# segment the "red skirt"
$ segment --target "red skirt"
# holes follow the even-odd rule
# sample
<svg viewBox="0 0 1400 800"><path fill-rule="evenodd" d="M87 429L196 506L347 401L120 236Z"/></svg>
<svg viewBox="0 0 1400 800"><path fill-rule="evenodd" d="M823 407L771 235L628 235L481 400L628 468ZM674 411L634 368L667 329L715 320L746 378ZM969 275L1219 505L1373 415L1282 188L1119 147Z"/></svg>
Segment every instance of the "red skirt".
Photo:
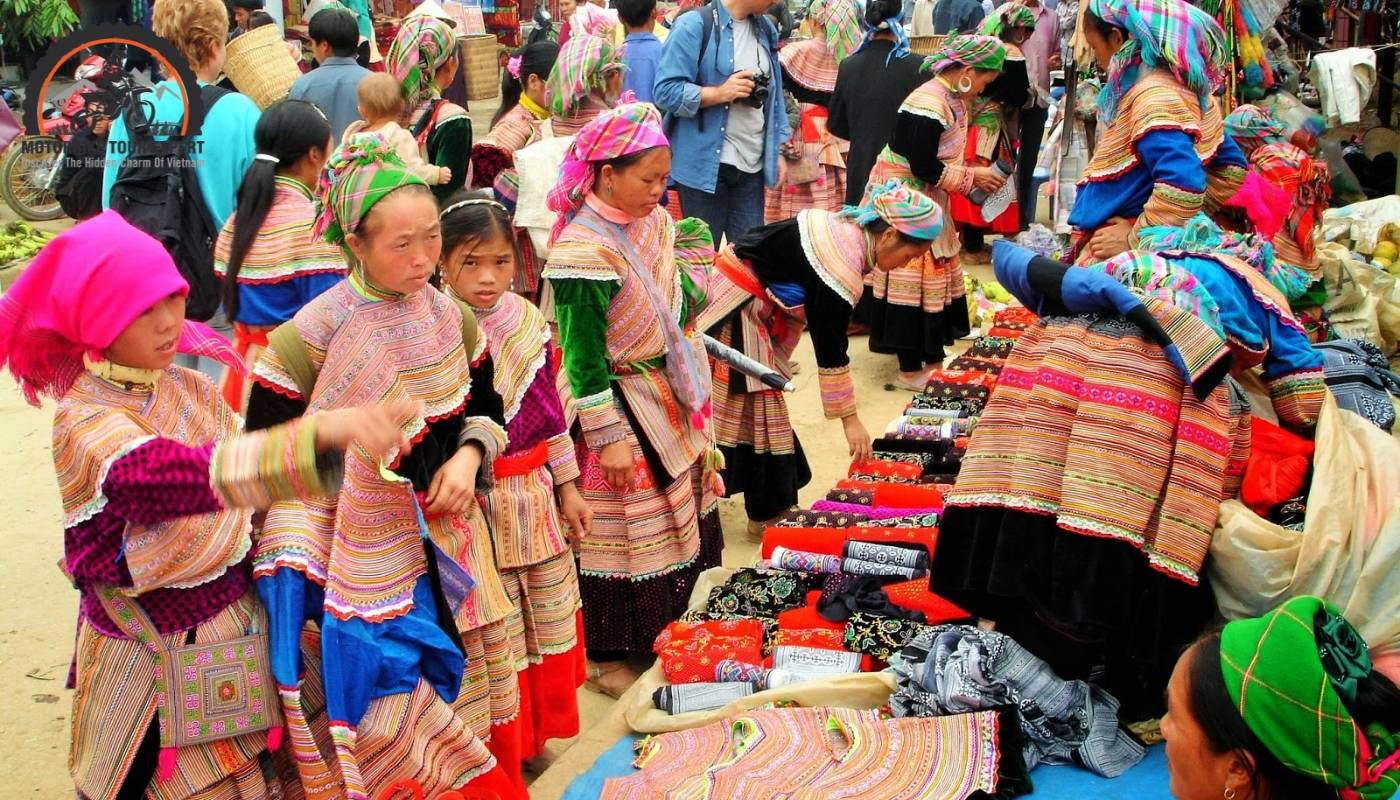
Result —
<svg viewBox="0 0 1400 800"><path fill-rule="evenodd" d="M1020 231L1019 200L1013 202L990 223L983 220L981 206L973 203L962 194L949 192L951 214L954 221L963 226L980 229L994 234L1013 235ZM986 159L977 156L978 148L977 139L984 132L975 126L969 126L965 155L965 163L978 166L989 166L991 162ZM1009 152L1002 148L999 154L1011 161Z"/></svg>

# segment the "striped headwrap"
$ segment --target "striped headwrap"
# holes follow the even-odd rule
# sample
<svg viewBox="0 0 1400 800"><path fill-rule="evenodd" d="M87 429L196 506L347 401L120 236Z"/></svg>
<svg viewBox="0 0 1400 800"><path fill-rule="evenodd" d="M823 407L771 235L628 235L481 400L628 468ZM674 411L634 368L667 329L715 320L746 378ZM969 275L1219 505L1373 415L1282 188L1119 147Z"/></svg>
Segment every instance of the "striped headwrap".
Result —
<svg viewBox="0 0 1400 800"><path fill-rule="evenodd" d="M909 237L929 241L936 240L942 231L944 222L941 209L931 198L896 179L891 179L883 185L871 191L869 199L863 206L846 206L841 212L841 216L852 219L863 227L878 218Z"/></svg>
<svg viewBox="0 0 1400 800"><path fill-rule="evenodd" d="M1373 667L1364 638L1334 607L1317 596L1295 597L1263 617L1228 622L1220 634L1220 667L1228 695L1249 729L1288 770L1330 786L1346 800L1385 800L1400 792L1400 731L1388 730L1378 721L1362 729L1347 706L1355 701L1359 682L1370 677Z"/></svg>
<svg viewBox="0 0 1400 800"><path fill-rule="evenodd" d="M1156 254L1140 250L1129 250L1103 263L1090 265L1086 268L1104 272L1139 296L1160 299L1194 315L1211 328L1220 338L1225 339L1218 303L1205 287L1186 269L1174 266Z"/></svg>
<svg viewBox="0 0 1400 800"><path fill-rule="evenodd" d="M895 45L887 57L886 66L893 60L910 54L911 50L908 34L902 23L903 17L903 8L899 13L892 17L883 21L877 26L871 27L866 23L864 17L861 18L862 25L866 28L863 39L856 52L862 50L872 42L876 35L887 32L893 35L895 41Z"/></svg>
<svg viewBox="0 0 1400 800"><path fill-rule="evenodd" d="M979 31L981 35L1000 37L1005 31L1017 28L1034 29L1036 24L1034 14L1026 7L1016 2L1007 2L985 18L980 27Z"/></svg>
<svg viewBox="0 0 1400 800"><path fill-rule="evenodd" d="M999 38L993 36L977 35L962 35L950 34L942 49L926 61L926 65L932 63L931 72L936 74L957 65L964 65L983 70L1001 70L1006 57L1006 48Z"/></svg>
<svg viewBox="0 0 1400 800"><path fill-rule="evenodd" d="M577 135L566 153L559 180L547 195L548 208L559 215L549 237L552 244L581 206L594 181L598 163L669 144L664 132L660 114L653 105L646 103L629 103L607 111L588 123Z"/></svg>
<svg viewBox="0 0 1400 800"><path fill-rule="evenodd" d="M1311 262L1314 255L1313 231L1327 207L1330 196L1330 173L1325 162L1311 157L1294 145L1285 143L1274 143L1261 146L1249 157L1253 170L1289 196L1290 204L1283 231L1295 242L1304 262Z"/></svg>
<svg viewBox="0 0 1400 800"><path fill-rule="evenodd" d="M1164 226L1149 226L1139 230L1137 249L1144 252L1180 251L1188 253L1205 254L1217 253L1232 256L1245 262L1265 276L1271 284L1291 300L1301 297L1313 280L1301 269L1276 259L1273 246L1264 237L1223 231L1206 213L1199 213L1182 227Z"/></svg>
<svg viewBox="0 0 1400 800"><path fill-rule="evenodd" d="M1142 67L1168 69L1186 88L1199 96L1201 108L1205 109L1212 94L1219 89L1231 62L1222 27L1208 13L1181 0L1089 0L1087 10L1105 22L1128 32L1123 45L1110 59L1106 80L1099 96L1101 119L1112 121L1122 96L1136 83Z"/></svg>
<svg viewBox="0 0 1400 800"><path fill-rule="evenodd" d="M400 90L409 108L414 109L438 91L433 77L437 70L456 53L456 39L451 27L436 17L417 15L405 19L390 47L385 60L386 69L401 85Z"/></svg>
<svg viewBox="0 0 1400 800"><path fill-rule="evenodd" d="M1224 122L1226 131L1239 146L1247 157L1251 156L1256 149L1265 144L1287 142L1286 131L1282 123L1271 115L1267 110L1252 104L1245 104L1237 107L1226 118Z"/></svg>
<svg viewBox="0 0 1400 800"><path fill-rule="evenodd" d="M812 0L809 7L809 16L820 28L820 37L827 45L838 64L861 46L861 6L858 0Z"/></svg>
<svg viewBox="0 0 1400 800"><path fill-rule="evenodd" d="M686 217L677 222L675 226L674 252L676 260L687 273L697 271L708 273L713 266L715 258L714 240L710 228L703 220L693 217Z"/></svg>
<svg viewBox="0 0 1400 800"><path fill-rule="evenodd" d="M622 53L615 43L611 27L599 22L600 17L586 17L595 27L602 26L595 32L584 32L574 27L567 43L561 48L546 85L546 105L555 118L562 119L572 116L591 92L602 90L608 77L622 68ZM580 6L580 12L590 8L597 10L593 5Z"/></svg>
<svg viewBox="0 0 1400 800"><path fill-rule="evenodd" d="M372 207L390 193L404 186L414 184L426 186L423 180L411 173L388 143L376 137L341 145L328 160L322 173L317 198L318 216L312 230L313 236L321 236L327 241L341 245L349 259L353 258L345 244L346 235L356 231Z"/></svg>

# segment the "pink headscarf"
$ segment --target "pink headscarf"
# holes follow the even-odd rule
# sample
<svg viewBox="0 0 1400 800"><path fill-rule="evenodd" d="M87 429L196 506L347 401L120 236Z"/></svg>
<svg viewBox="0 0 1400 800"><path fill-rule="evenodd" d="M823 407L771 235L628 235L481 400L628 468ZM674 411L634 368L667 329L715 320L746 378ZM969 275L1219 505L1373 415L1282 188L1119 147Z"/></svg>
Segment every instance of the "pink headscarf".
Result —
<svg viewBox="0 0 1400 800"><path fill-rule="evenodd" d="M100 354L139 316L175 291L187 296L189 288L162 244L127 223L117 212L109 210L57 236L37 254L18 281L0 299L0 367L7 364L31 405L38 406L41 394L60 399L83 370L83 356L88 353ZM243 372L244 363L228 342L204 325L187 319L177 348L180 353L212 357Z"/></svg>
<svg viewBox="0 0 1400 800"><path fill-rule="evenodd" d="M554 242L581 206L594 180L598 163L657 147L668 146L660 114L653 105L646 103L631 103L618 106L600 115L586 125L577 135L566 153L559 180L546 197L548 208L560 216L551 230L550 243Z"/></svg>

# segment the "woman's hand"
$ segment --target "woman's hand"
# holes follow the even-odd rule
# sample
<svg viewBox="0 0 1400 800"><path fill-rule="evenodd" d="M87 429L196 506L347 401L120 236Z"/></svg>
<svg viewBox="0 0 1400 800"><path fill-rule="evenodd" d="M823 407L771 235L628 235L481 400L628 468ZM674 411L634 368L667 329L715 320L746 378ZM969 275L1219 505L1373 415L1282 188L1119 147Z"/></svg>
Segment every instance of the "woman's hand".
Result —
<svg viewBox="0 0 1400 800"><path fill-rule="evenodd" d="M853 414L842 419L843 426L850 456L856 462L867 461L873 457L873 446L871 437L857 415Z"/></svg>
<svg viewBox="0 0 1400 800"><path fill-rule="evenodd" d="M636 467L630 444L627 440L623 439L606 445L600 450L600 464L604 480L618 492L624 494L634 488L636 473Z"/></svg>
<svg viewBox="0 0 1400 800"><path fill-rule="evenodd" d="M344 452L351 444L358 443L371 457L382 460L395 450L406 454L411 442L403 430L403 422L422 413L421 404L411 400L400 400L387 404L319 412L310 417L316 425L315 447L320 452Z"/></svg>
<svg viewBox="0 0 1400 800"><path fill-rule="evenodd" d="M560 510L570 527L569 536L571 544L576 548L591 531L594 517L594 512L584 499L575 482L571 481L557 486Z"/></svg>
<svg viewBox="0 0 1400 800"><path fill-rule="evenodd" d="M1095 261L1107 260L1131 249L1130 239L1134 221L1116 217L1094 231L1084 250L1092 256Z"/></svg>
<svg viewBox="0 0 1400 800"><path fill-rule="evenodd" d="M989 193L999 189L1006 183L1007 177L989 167L973 167L973 186Z"/></svg>
<svg viewBox="0 0 1400 800"><path fill-rule="evenodd" d="M476 480L483 456L480 446L469 442L459 449L455 455L439 468L430 483L425 500L424 513L429 515L458 514L467 512L475 500Z"/></svg>

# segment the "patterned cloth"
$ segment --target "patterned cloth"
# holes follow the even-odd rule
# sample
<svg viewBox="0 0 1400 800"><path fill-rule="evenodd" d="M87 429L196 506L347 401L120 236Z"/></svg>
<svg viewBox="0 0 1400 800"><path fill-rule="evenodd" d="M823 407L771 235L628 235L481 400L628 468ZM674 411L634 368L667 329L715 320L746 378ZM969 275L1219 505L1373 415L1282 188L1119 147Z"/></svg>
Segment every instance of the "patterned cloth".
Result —
<svg viewBox="0 0 1400 800"><path fill-rule="evenodd" d="M983 70L1000 70L1007 57L1006 47L996 36L982 35L962 35L951 37L937 54L930 56L926 63L932 65L930 70L934 75L956 65L964 65Z"/></svg>
<svg viewBox="0 0 1400 800"><path fill-rule="evenodd" d="M569 118L576 113L584 99L594 92L601 92L608 77L623 68L622 52L604 15L595 15L598 20L591 28L580 28L577 23L571 22L572 35L561 48L546 84L546 105L555 119ZM582 4L574 16L577 20L580 14L593 14L602 10L589 4ZM611 25L616 25L616 19L612 18Z"/></svg>
<svg viewBox="0 0 1400 800"><path fill-rule="evenodd" d="M990 15L985 18L979 30L980 34L986 36L1001 37L1005 31L1020 28L1035 30L1036 25L1036 19L1034 14L1025 6L1015 3L1006 3L998 8Z"/></svg>
<svg viewBox="0 0 1400 800"><path fill-rule="evenodd" d="M551 232L550 241L552 245L580 208L595 179L598 164L615 158L669 145L664 132L660 114L652 104L632 103L620 106L596 117L579 132L569 147L558 180L548 195L548 208L560 215Z"/></svg>
<svg viewBox="0 0 1400 800"><path fill-rule="evenodd" d="M1391 431L1396 421L1395 398L1400 397L1400 376L1390 370L1388 362L1381 350L1368 341L1353 339L1341 339L1318 344L1313 347L1323 354L1326 385L1341 408L1357 413L1387 432Z"/></svg>
<svg viewBox="0 0 1400 800"><path fill-rule="evenodd" d="M965 625L942 625L926 630L911 641L893 667L897 686L889 704L896 717L936 717L1013 705L1025 735L1024 756L1027 768L1033 769L1039 764L1081 764L1101 776L1111 778L1120 775L1143 758L1146 750L1118 725L1118 701L1104 690L1081 681L1062 681L1048 665L1004 634Z"/></svg>
<svg viewBox="0 0 1400 800"><path fill-rule="evenodd" d="M831 52L838 64L860 47L862 36L861 27L862 7L858 0L812 0L809 7L809 19L819 27L819 36Z"/></svg>
<svg viewBox="0 0 1400 800"><path fill-rule="evenodd" d="M44 246L0 300L0 366L8 366L30 404L37 407L41 396L60 399L82 372L84 354L106 350L135 319L172 294L188 295L189 288L164 246L128 223L115 211L107 211L62 233ZM244 370L241 358L226 341L204 325L186 319L177 344L177 352L214 357L235 370Z"/></svg>
<svg viewBox="0 0 1400 800"><path fill-rule="evenodd" d="M1267 242L1253 236L1225 232L1206 214L1200 213L1183 226L1151 226L1139 229L1137 250L1149 252L1176 251L1205 254L1210 253L1225 254L1244 261L1264 275L1290 302L1303 296L1313 281L1306 271L1275 258L1274 248Z"/></svg>
<svg viewBox="0 0 1400 800"><path fill-rule="evenodd" d="M669 624L657 637L653 648L667 680L674 684L702 683L715 681L715 665L722 661L729 660L751 663L761 662L765 635L764 626L758 619L732 619L728 620L679 621Z"/></svg>
<svg viewBox="0 0 1400 800"><path fill-rule="evenodd" d="M1137 82L1142 67L1166 69L1199 98L1200 110L1205 111L1210 98L1220 87L1231 63L1224 32L1218 22L1206 12L1181 0L1088 0L1088 11L1104 21L1127 31L1127 41L1110 59L1107 77L1099 96L1099 116L1107 124L1117 115L1120 101Z"/></svg>
<svg viewBox="0 0 1400 800"><path fill-rule="evenodd" d="M386 70L401 84L400 90L409 108L415 108L434 93L434 77L437 69L457 53L455 34L450 26L442 20L429 15L412 15L403 22L385 58Z"/></svg>
<svg viewBox="0 0 1400 800"><path fill-rule="evenodd" d="M897 179L891 178L882 185L870 191L863 205L846 207L841 213L841 217L852 218L862 227L879 218L910 237L927 241L937 240L941 233L944 223L942 210L929 197Z"/></svg>
<svg viewBox="0 0 1400 800"><path fill-rule="evenodd" d="M1247 158L1257 149L1265 144L1282 143L1287 141L1285 126L1264 108L1251 104L1243 104L1235 108L1225 119L1225 130L1241 148Z"/></svg>
<svg viewBox="0 0 1400 800"><path fill-rule="evenodd" d="M378 139L345 142L329 159L321 175L318 196L319 215L312 229L312 235L324 237L326 241L342 245L348 259L353 257L345 244L346 237L357 230L373 206L393 191L408 185L427 185L411 172L387 143Z"/></svg>
<svg viewBox="0 0 1400 800"><path fill-rule="evenodd" d="M1376 800L1393 797L1400 788L1400 731L1387 730L1383 724L1373 723L1362 730L1347 707L1356 700L1357 682L1371 676L1372 666L1366 643L1355 629L1334 607L1318 597L1304 596L1291 599L1264 617L1232 621L1220 634L1220 664L1229 696L1250 730L1287 769L1335 788L1342 797Z"/></svg>
<svg viewBox="0 0 1400 800"><path fill-rule="evenodd" d="M885 20L875 27L869 27L863 15L861 19L862 26L866 28L865 32L857 52L867 47L877 34L888 32L894 36L895 45L887 56L886 67L894 60L901 59L910 54L910 45L907 31L903 23L903 8L900 13L893 17Z"/></svg>

